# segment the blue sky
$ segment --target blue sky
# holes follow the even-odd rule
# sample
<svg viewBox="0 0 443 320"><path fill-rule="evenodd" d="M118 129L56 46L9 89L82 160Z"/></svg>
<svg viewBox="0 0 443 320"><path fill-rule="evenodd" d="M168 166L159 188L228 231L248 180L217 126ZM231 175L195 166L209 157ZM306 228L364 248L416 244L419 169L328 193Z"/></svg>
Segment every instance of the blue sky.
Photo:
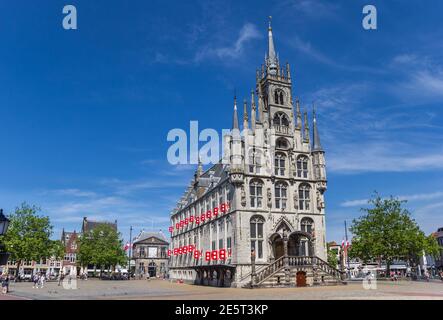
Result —
<svg viewBox="0 0 443 320"><path fill-rule="evenodd" d="M441 13L443 5L442 1L371 1L378 9L378 31L367 31L362 28L362 9L366 1L289 0L276 2L238 1L69 1L33 2L19 0L0 3L0 198L0 206L9 212L23 201L39 205L55 224L54 237L59 237L62 228L79 230L82 218L118 220L120 230L126 238L131 224L137 233L142 228L167 229L170 211L193 175L194 166L170 166L166 160L168 130L175 128L189 129L189 121L198 119L200 128L222 129L231 127L233 91L240 99L247 98L255 83L255 70L263 61L266 45L267 17L273 15L274 41L281 60L291 64L295 95L300 97L302 106L317 105L319 129L327 160L328 188L326 195L328 240L342 241L344 221L360 216L359 209L376 189L383 196L393 195L409 199L407 207L427 234L443 226L443 52ZM62 7L67 4L75 5L78 12L78 31L62 29Z"/></svg>

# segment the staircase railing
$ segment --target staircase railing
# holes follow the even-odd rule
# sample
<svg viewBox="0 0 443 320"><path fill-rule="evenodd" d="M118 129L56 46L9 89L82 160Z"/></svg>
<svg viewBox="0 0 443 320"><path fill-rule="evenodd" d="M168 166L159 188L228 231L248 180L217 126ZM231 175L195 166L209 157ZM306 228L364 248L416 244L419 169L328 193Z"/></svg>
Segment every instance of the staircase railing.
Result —
<svg viewBox="0 0 443 320"><path fill-rule="evenodd" d="M314 259L316 257L306 256L289 256L288 258L289 266L309 266L313 265Z"/></svg>
<svg viewBox="0 0 443 320"><path fill-rule="evenodd" d="M346 273L332 266L327 262L318 257L315 257L315 261L317 266L318 267L324 272L330 275L339 280L343 280L343 275Z"/></svg>
<svg viewBox="0 0 443 320"><path fill-rule="evenodd" d="M284 256L282 256L264 268L260 269L256 274L255 280L254 283L256 285L260 284L267 279L277 272L284 268Z"/></svg>
<svg viewBox="0 0 443 320"><path fill-rule="evenodd" d="M288 267L306 267L313 268L314 266L322 271L338 280L342 281L342 277L344 272L339 270L320 258L316 256L288 256ZM272 276L281 270L285 267L285 256L282 256L268 265L263 267L257 271L254 281L254 285L259 285ZM242 281L251 276L251 272L242 278Z"/></svg>
<svg viewBox="0 0 443 320"><path fill-rule="evenodd" d="M265 264L267 265L261 265L259 269L257 271L256 269L256 274L262 271L266 268L269 267L269 264ZM251 277L251 272L248 273L241 278L240 281L241 282L245 281L246 279Z"/></svg>

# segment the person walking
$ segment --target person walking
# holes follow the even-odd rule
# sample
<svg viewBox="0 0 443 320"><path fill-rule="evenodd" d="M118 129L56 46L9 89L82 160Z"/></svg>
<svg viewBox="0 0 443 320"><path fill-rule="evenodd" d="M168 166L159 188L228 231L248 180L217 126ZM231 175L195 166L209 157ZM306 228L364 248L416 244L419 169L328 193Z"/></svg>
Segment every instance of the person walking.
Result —
<svg viewBox="0 0 443 320"><path fill-rule="evenodd" d="M46 278L44 273L42 273L40 277L39 282L40 288L44 288L44 283L45 285Z"/></svg>
<svg viewBox="0 0 443 320"><path fill-rule="evenodd" d="M6 274L5 273L2 277L1 284L2 290L2 294L7 294L9 291L9 276Z"/></svg>
<svg viewBox="0 0 443 320"><path fill-rule="evenodd" d="M38 274L34 274L32 278L33 284L33 288L38 288L39 276Z"/></svg>
<svg viewBox="0 0 443 320"><path fill-rule="evenodd" d="M430 279L430 277L429 273L427 269L425 269L424 276L425 279L428 283Z"/></svg>

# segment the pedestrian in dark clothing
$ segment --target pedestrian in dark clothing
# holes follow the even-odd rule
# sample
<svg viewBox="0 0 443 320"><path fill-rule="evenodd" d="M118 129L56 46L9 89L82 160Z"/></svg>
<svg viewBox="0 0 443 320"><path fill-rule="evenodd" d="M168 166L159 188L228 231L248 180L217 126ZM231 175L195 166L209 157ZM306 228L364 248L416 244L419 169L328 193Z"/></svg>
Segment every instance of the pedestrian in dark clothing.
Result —
<svg viewBox="0 0 443 320"><path fill-rule="evenodd" d="M1 283L2 291L3 294L7 294L9 290L9 276L7 275L3 275Z"/></svg>

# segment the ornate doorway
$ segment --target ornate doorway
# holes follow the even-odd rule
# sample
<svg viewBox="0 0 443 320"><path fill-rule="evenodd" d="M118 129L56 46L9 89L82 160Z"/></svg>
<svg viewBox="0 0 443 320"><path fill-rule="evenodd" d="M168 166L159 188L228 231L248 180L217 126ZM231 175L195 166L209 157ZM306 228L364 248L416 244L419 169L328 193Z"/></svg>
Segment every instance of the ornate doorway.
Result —
<svg viewBox="0 0 443 320"><path fill-rule="evenodd" d="M269 237L270 252L271 256L270 255L271 261L274 261L284 256L284 242L282 237L281 234L280 234L276 232Z"/></svg>
<svg viewBox="0 0 443 320"><path fill-rule="evenodd" d="M280 238L278 238L274 240L273 245L274 256L276 260L283 256L284 254L284 244L282 239Z"/></svg>
<svg viewBox="0 0 443 320"><path fill-rule="evenodd" d="M297 287L305 287L306 285L306 272L302 271L298 271L296 274L296 283Z"/></svg>
<svg viewBox="0 0 443 320"><path fill-rule="evenodd" d="M297 231L290 234L288 238L288 256L313 256L314 254L312 239L310 234L302 231Z"/></svg>
<svg viewBox="0 0 443 320"><path fill-rule="evenodd" d="M150 277L155 277L156 275L156 270L157 268L155 262L151 262L150 264L149 262L148 268L148 272Z"/></svg>

